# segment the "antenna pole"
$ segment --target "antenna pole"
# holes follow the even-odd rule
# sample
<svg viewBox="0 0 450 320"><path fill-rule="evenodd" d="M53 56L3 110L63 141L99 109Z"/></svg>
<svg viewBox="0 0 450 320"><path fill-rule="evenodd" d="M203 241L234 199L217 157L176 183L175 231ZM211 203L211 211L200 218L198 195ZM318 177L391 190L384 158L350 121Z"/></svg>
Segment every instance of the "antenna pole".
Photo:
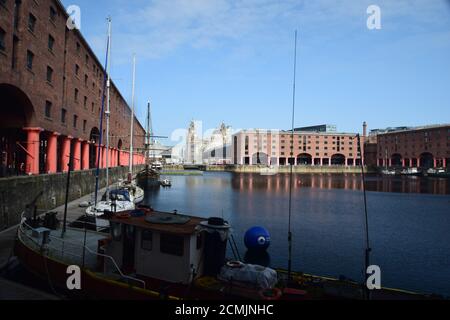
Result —
<svg viewBox="0 0 450 320"><path fill-rule="evenodd" d="M365 223L365 239L366 243L365 254L365 268L364 272L365 276L365 284L364 284L366 295L366 297L369 301L370 297L370 293L367 287L367 280L368 276L367 274L367 270L370 265L370 253L371 251L369 239L368 213L367 207L366 188L365 181L364 162L364 158L362 154L363 152L361 148L361 139L359 133L357 136L358 150L360 154L360 161L361 173L363 192L364 201Z"/></svg>
<svg viewBox="0 0 450 320"><path fill-rule="evenodd" d="M292 260L292 239L291 224L292 202L292 189L293 161L294 161L293 154L293 149L294 129L295 107L295 100L296 68L297 34L297 30L295 30L294 55L294 63L293 84L293 88L292 111L292 125L290 147L290 157L289 161L290 165L289 190L289 211L288 216L289 214L288 221L288 280L291 280Z"/></svg>

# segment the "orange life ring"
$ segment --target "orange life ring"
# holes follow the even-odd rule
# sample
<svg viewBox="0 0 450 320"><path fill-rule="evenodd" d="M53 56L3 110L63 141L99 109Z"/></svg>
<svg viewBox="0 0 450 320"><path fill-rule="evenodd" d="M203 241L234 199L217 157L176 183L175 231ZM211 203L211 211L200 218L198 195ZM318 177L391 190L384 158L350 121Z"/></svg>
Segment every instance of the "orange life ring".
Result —
<svg viewBox="0 0 450 320"><path fill-rule="evenodd" d="M279 289L277 288L273 288L271 289L263 289L258 292L259 297L263 300L277 300L281 297L282 293L283 292Z"/></svg>

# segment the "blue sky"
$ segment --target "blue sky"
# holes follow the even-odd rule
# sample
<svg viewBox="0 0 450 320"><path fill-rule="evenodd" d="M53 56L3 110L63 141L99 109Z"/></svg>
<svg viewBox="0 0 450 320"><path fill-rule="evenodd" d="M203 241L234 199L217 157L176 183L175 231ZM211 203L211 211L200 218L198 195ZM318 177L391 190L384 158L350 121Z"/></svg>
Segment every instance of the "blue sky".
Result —
<svg viewBox="0 0 450 320"><path fill-rule="evenodd" d="M65 6L75 4L81 8L81 31L99 58L103 63L106 44L106 16L112 16L112 58L111 73L113 80L127 100L131 98L131 64L133 51L137 56L136 105L138 118L144 123L147 99L151 99L154 133L169 136L176 128L186 128L191 119L202 120L204 130L218 126L222 121L236 128L256 128L289 129L291 121L294 29L298 29L297 80L295 125L299 126L325 123L336 124L339 131L352 132L361 131L362 121L367 121L370 129L390 126L450 123L450 0L341 0L283 0L243 0L239 1L217 0L124 0L96 1L62 0ZM367 8L371 3L381 7L381 30L370 30L366 28Z"/></svg>

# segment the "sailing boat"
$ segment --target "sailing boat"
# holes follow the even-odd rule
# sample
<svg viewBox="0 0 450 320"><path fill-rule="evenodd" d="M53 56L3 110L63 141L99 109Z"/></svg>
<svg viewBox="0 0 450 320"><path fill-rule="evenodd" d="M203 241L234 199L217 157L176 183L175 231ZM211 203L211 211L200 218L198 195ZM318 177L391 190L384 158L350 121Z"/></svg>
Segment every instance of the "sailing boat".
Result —
<svg viewBox="0 0 450 320"><path fill-rule="evenodd" d="M381 171L383 175L396 175L396 171L394 170L389 170L388 167L388 152L386 148L385 153L385 169L384 169Z"/></svg>
<svg viewBox="0 0 450 320"><path fill-rule="evenodd" d="M146 161L145 168L136 174L136 179L139 185L144 186L147 188L152 188L159 187L161 184L159 180L159 172L154 166L150 164L150 146L153 145L152 140L153 136L152 131L151 119L150 106L150 100L147 106L147 118L145 142L145 157Z"/></svg>
<svg viewBox="0 0 450 320"><path fill-rule="evenodd" d="M134 115L135 93L135 73L136 59L134 54L133 59L133 70L132 93L132 102L131 111L132 109L130 124L130 144L129 161L129 165L128 180L119 182L119 188L126 191L130 194L131 201L135 204L141 203L144 198L144 190L138 186L135 179L133 179L133 142L134 130L133 132L134 124Z"/></svg>
<svg viewBox="0 0 450 320"><path fill-rule="evenodd" d="M97 217L103 215L106 211L117 212L134 209L134 203L131 201L129 193L125 192L125 190L109 190L109 161L108 152L106 152L106 191L101 200L102 201L97 201L99 168L101 156L101 152L98 152L97 163L96 183L95 190L95 197L94 204L88 207L86 210L86 215L96 217L96 223L98 228L109 226L108 222L102 219L98 219ZM111 29L111 19L108 17L108 29L107 52L106 64L105 69L106 73L104 89L106 85L106 104L107 106L105 114L106 118L106 148L109 149L109 127L110 105L110 63ZM102 100L102 106L100 118L100 128L102 128L104 105L104 100ZM99 149L102 142L102 130L100 130L100 134Z"/></svg>

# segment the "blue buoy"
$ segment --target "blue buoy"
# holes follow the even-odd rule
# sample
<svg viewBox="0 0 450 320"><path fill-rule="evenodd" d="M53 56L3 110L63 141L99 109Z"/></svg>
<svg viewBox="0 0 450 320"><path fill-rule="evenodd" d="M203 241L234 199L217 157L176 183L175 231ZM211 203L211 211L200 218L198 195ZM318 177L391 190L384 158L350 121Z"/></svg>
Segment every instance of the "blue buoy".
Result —
<svg viewBox="0 0 450 320"><path fill-rule="evenodd" d="M265 228L258 226L254 226L246 231L244 238L244 242L246 247L250 250L266 250L270 244L270 237L269 233Z"/></svg>

